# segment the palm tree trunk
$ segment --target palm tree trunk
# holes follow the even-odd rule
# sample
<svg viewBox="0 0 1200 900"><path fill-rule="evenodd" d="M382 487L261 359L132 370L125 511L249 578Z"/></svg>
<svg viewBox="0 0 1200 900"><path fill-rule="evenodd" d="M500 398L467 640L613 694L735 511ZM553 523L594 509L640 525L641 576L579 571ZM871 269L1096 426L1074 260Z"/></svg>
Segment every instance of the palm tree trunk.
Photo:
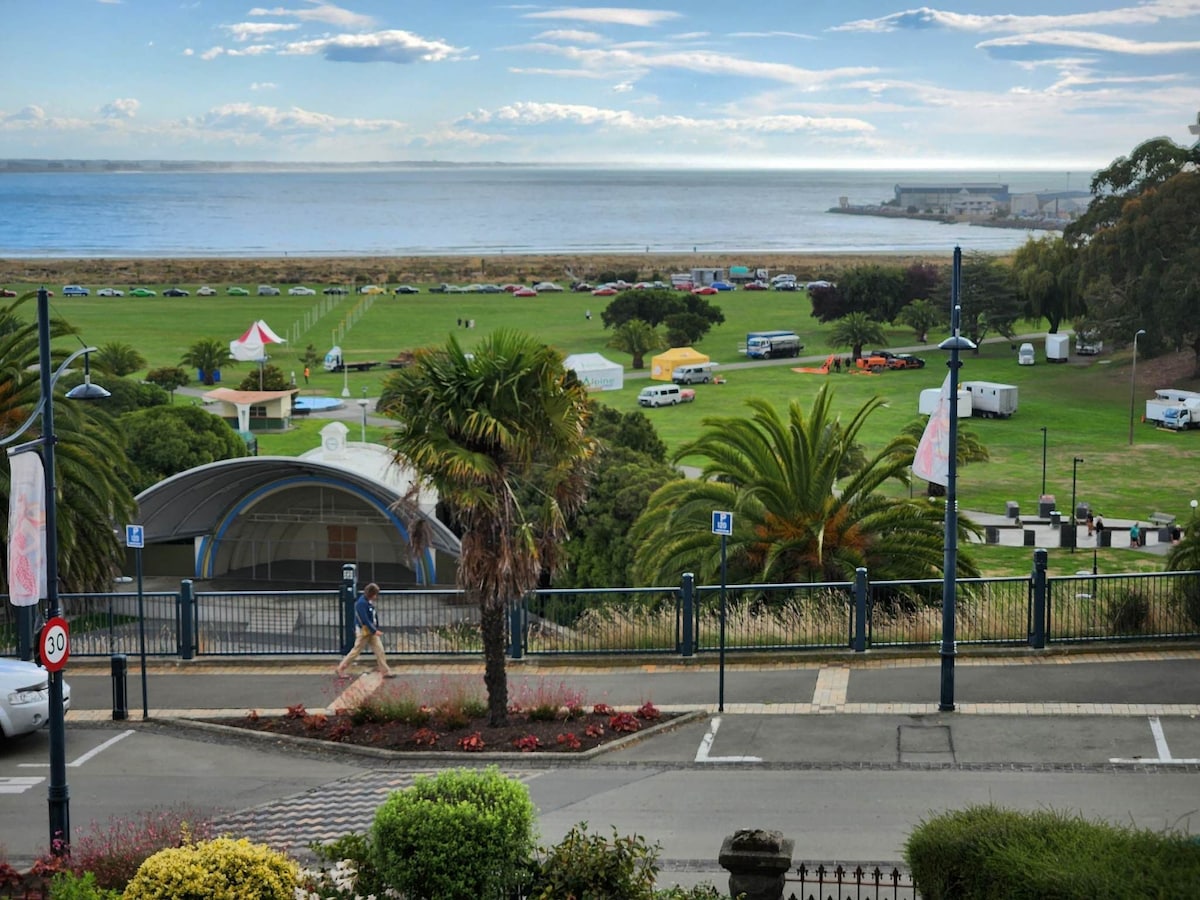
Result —
<svg viewBox="0 0 1200 900"><path fill-rule="evenodd" d="M488 697L488 725L494 727L507 725L507 685L504 628L505 604L497 598L481 597L481 630L485 668L484 679Z"/></svg>

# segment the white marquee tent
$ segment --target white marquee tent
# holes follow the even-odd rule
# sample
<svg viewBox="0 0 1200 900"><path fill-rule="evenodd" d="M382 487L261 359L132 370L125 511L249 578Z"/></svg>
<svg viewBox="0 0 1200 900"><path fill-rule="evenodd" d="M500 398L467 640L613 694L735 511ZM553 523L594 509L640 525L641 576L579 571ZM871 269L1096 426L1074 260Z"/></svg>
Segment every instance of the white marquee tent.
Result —
<svg viewBox="0 0 1200 900"><path fill-rule="evenodd" d="M286 340L280 337L262 320L258 320L238 339L230 342L230 353L233 358L240 361L261 361L267 357L265 348L267 344L276 343L286 343Z"/></svg>
<svg viewBox="0 0 1200 900"><path fill-rule="evenodd" d="M574 371L581 382L591 391L619 390L623 388L623 367L598 353L585 353L568 356L564 361L564 367Z"/></svg>

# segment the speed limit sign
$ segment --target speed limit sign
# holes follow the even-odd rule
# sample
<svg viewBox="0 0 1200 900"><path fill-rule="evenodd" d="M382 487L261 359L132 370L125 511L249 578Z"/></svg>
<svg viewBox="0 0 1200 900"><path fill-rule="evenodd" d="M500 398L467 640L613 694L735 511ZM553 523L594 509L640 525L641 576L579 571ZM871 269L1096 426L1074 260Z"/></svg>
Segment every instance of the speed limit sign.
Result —
<svg viewBox="0 0 1200 900"><path fill-rule="evenodd" d="M47 621L41 632L41 650L42 664L48 671L53 672L61 670L65 665L69 657L69 629L67 621L60 617L53 617Z"/></svg>

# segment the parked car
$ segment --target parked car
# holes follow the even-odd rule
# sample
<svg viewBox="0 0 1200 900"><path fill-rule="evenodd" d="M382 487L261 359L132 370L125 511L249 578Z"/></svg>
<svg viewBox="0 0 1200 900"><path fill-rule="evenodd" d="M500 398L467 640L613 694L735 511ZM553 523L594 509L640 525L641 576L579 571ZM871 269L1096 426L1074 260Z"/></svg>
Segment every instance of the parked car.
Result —
<svg viewBox="0 0 1200 900"><path fill-rule="evenodd" d="M157 292L153 290L139 287L130 290L127 294L131 297L135 297L144 298L157 296Z"/></svg>
<svg viewBox="0 0 1200 900"><path fill-rule="evenodd" d="M227 295L232 296L249 296L249 291L244 288L236 286L231 286L227 291Z"/></svg>
<svg viewBox="0 0 1200 900"><path fill-rule="evenodd" d="M502 290L511 293L517 290L519 290L525 287L523 284L518 284L510 283L508 284L502 285Z"/></svg>
<svg viewBox="0 0 1200 900"><path fill-rule="evenodd" d="M805 289L809 291L819 288L830 288L835 286L832 282L821 280L806 282Z"/></svg>
<svg viewBox="0 0 1200 900"><path fill-rule="evenodd" d="M18 295L16 292L9 289L0 289L0 298L14 298Z"/></svg>
<svg viewBox="0 0 1200 900"><path fill-rule="evenodd" d="M175 288L171 288L164 290L163 295L165 297L187 297L191 295L187 290Z"/></svg>
<svg viewBox="0 0 1200 900"><path fill-rule="evenodd" d="M529 287L523 287L518 290L512 292L512 297L523 297L525 298L538 296L538 291Z"/></svg>
<svg viewBox="0 0 1200 900"><path fill-rule="evenodd" d="M414 286L405 284L400 284L392 292L398 295L404 295L419 294L420 292L418 288Z"/></svg>
<svg viewBox="0 0 1200 900"><path fill-rule="evenodd" d="M121 289L103 288L97 291L97 297L123 297L124 293Z"/></svg>
<svg viewBox="0 0 1200 900"><path fill-rule="evenodd" d="M358 293L364 295L377 295L386 293L385 289L376 285L368 284L358 288Z"/></svg>
<svg viewBox="0 0 1200 900"><path fill-rule="evenodd" d="M718 289L711 285L697 287L692 289L692 293L696 295L714 295L719 293Z"/></svg>
<svg viewBox="0 0 1200 900"><path fill-rule="evenodd" d="M32 663L3 657L0 661L0 731L6 739L38 730L47 724L49 717L49 676L46 670ZM63 699L64 709L70 709L70 688L65 680L63 686Z"/></svg>
<svg viewBox="0 0 1200 900"><path fill-rule="evenodd" d="M591 291L591 295L603 297L614 296L619 292L615 288L604 286L595 289Z"/></svg>
<svg viewBox="0 0 1200 900"><path fill-rule="evenodd" d="M793 281L785 281L776 283L773 287L774 290L781 291L794 292L798 290L797 282Z"/></svg>
<svg viewBox="0 0 1200 900"><path fill-rule="evenodd" d="M770 289L770 285L761 281L753 281L748 283L744 286L744 290L751 291L765 291Z"/></svg>
<svg viewBox="0 0 1200 900"><path fill-rule="evenodd" d="M348 293L348 289L337 286L332 286L324 289L322 293L326 295L344 295Z"/></svg>
<svg viewBox="0 0 1200 900"><path fill-rule="evenodd" d="M216 296L218 293L216 289L206 285L199 288L196 292L197 296Z"/></svg>
<svg viewBox="0 0 1200 900"><path fill-rule="evenodd" d="M65 285L62 290L62 295L65 297L75 296L86 297L90 295L90 290L79 285Z"/></svg>
<svg viewBox="0 0 1200 900"><path fill-rule="evenodd" d="M257 288L257 296L277 296L281 293L280 289L270 285L264 285L260 284Z"/></svg>
<svg viewBox="0 0 1200 900"><path fill-rule="evenodd" d="M445 283L440 284L429 288L429 293L449 293L452 285Z"/></svg>
<svg viewBox="0 0 1200 900"><path fill-rule="evenodd" d="M289 288L288 293L289 296L314 296L317 292L313 289L302 285Z"/></svg>
<svg viewBox="0 0 1200 900"><path fill-rule="evenodd" d="M563 292L563 287L553 282L545 282L539 282L533 285L533 289L539 293L546 292Z"/></svg>
<svg viewBox="0 0 1200 900"><path fill-rule="evenodd" d="M718 291L732 291L736 290L736 286L731 283L720 281L715 281L710 285Z"/></svg>
<svg viewBox="0 0 1200 900"><path fill-rule="evenodd" d="M897 353L888 360L888 367L895 369L919 369L925 367L925 360L919 357L906 353Z"/></svg>
<svg viewBox="0 0 1200 900"><path fill-rule="evenodd" d="M770 279L771 286L776 286L781 283L792 282L796 282L796 277L794 274L786 273L782 273L774 276Z"/></svg>
<svg viewBox="0 0 1200 900"><path fill-rule="evenodd" d="M488 283L480 286L480 293L491 294L497 294L505 292L499 285Z"/></svg>
<svg viewBox="0 0 1200 900"><path fill-rule="evenodd" d="M589 292L595 289L593 285L585 281L577 281L572 286L572 291L581 293L585 292Z"/></svg>

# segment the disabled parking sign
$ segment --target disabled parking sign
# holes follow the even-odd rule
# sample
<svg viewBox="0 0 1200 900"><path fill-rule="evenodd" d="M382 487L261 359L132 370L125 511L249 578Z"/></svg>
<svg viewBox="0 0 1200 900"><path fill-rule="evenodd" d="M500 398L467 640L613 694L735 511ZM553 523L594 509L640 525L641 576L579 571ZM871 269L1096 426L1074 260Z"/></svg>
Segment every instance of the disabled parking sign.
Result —
<svg viewBox="0 0 1200 900"><path fill-rule="evenodd" d="M712 511L712 533L718 535L731 536L733 527L733 516L732 512L722 511Z"/></svg>

